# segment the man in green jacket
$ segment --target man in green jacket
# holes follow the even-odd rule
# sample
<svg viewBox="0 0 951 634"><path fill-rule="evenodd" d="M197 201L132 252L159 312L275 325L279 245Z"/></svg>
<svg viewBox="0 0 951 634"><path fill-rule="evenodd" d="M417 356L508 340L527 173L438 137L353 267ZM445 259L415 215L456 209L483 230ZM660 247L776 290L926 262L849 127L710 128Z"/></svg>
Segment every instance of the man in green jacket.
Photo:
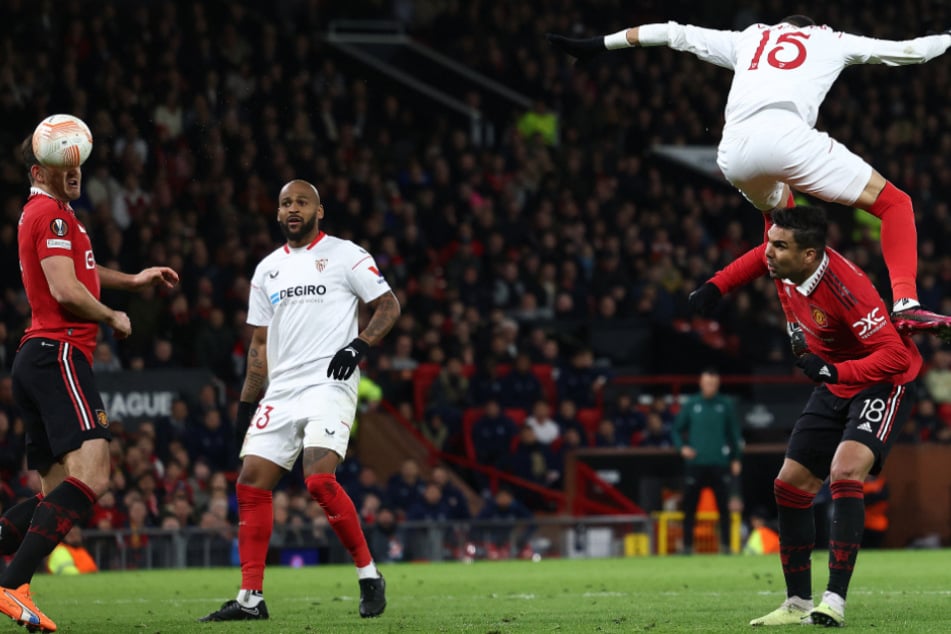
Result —
<svg viewBox="0 0 951 634"><path fill-rule="evenodd" d="M704 487L711 487L715 496L719 513L721 553L729 553L730 529L729 496L733 477L739 476L741 469L740 455L742 443L739 424L732 400L719 393L720 377L716 369L707 369L702 372L699 379L700 393L689 398L683 404L673 426L673 441L686 462L683 502L684 517L683 526L683 543L685 555L692 552L696 511L700 493Z"/></svg>

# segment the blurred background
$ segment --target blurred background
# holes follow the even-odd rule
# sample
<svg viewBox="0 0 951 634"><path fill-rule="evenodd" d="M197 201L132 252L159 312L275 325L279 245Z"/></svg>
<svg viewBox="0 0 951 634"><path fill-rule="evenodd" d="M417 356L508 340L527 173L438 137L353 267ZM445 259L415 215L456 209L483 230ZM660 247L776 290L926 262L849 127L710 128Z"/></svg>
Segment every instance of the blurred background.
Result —
<svg viewBox="0 0 951 634"><path fill-rule="evenodd" d="M825 2L821 7L782 2L574 1L502 3L476 0L150 2L7 0L0 5L0 271L0 499L4 507L37 487L36 477L24 470L22 424L11 398L9 368L30 315L18 272L15 228L29 185L14 149L48 113L69 112L87 121L96 141L84 169L84 194L73 206L89 231L99 263L131 272L162 263L181 273L181 287L135 295L104 293L103 302L130 313L134 335L118 342L103 328L94 363L115 434L113 492L102 499L86 536L101 568L232 563L236 506L233 487L238 462L232 427L251 329L245 324L249 279L257 262L283 241L275 221L279 187L295 177L315 183L327 212L321 228L371 251L403 305L403 317L363 368L362 402L349 456L337 474L360 509L378 560L530 556L586 556L677 552L682 461L671 445L670 425L704 367L719 368L723 392L734 398L745 441L744 472L733 488L736 542L748 532L750 516L773 517L772 483L788 432L812 386L795 370L773 284L764 278L727 298L712 321L688 315L685 297L714 272L763 239L760 215L718 175L712 160L732 73L663 47L619 52L580 66L549 48L543 33L591 35L664 20L735 29L801 12L842 31L902 40L951 27L948 2ZM818 124L912 196L917 214L921 301L933 310L951 314L951 169L946 159L951 143L951 66L946 55L920 67L863 66L844 71L821 109ZM894 547L947 544L951 538L951 483L938 475L951 456L951 351L923 335L922 398L884 473L893 495L882 544ZM276 494L273 560L294 565L344 559L295 471ZM863 268L890 303L877 225L865 212L832 206L831 244Z"/></svg>

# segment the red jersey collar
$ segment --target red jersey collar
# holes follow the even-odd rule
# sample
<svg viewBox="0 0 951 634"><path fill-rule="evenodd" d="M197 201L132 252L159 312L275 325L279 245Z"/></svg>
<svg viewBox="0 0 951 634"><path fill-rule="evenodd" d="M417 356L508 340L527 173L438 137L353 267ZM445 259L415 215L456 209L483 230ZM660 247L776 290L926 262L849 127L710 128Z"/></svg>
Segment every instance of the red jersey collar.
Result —
<svg viewBox="0 0 951 634"><path fill-rule="evenodd" d="M315 238L305 247L306 251L311 249L326 236L325 232L319 231ZM283 249L286 253L291 253L291 248L288 243L284 244Z"/></svg>

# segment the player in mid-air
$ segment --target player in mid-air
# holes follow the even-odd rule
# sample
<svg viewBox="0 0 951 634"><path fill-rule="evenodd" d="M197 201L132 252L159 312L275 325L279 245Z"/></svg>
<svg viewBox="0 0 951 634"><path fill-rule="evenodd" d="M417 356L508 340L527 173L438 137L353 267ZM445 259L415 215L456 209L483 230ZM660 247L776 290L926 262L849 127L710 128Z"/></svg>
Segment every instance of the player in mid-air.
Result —
<svg viewBox="0 0 951 634"><path fill-rule="evenodd" d="M886 314L888 310L864 272L826 245L827 224L824 212L814 207L774 210L766 244L756 248L781 294L786 296L787 318L800 325L806 348L796 362L810 378L818 383L795 425L774 490L778 510L782 565L787 589L787 599L779 608L751 622L752 626L808 623L831 626L844 625L846 594L865 526L863 482L868 474L879 472L897 432L909 416L915 400L915 383L923 360L909 337L900 335ZM813 605L811 585L811 555L816 537L812 501L826 478L830 480L832 500L828 586L818 607Z"/></svg>
<svg viewBox="0 0 951 634"><path fill-rule="evenodd" d="M21 341L12 368L13 394L25 422L27 465L40 473L43 492L8 509L0 520L0 554L16 553L0 577L0 611L32 631L54 632L57 625L37 608L30 594L30 581L42 561L75 525L82 525L90 516L94 503L109 488L111 467L109 445L111 437L107 416L92 372L92 358L100 322L109 326L118 340L131 334L131 323L126 313L112 309L99 301L101 288L140 290L153 285L175 286L179 275L168 267L150 267L132 276L97 264L87 232L69 204L81 195L82 167L52 167L41 165L34 154L30 137L20 147L21 159L29 171L30 193L18 223L18 252L23 283L31 311L31 322Z"/></svg>
<svg viewBox="0 0 951 634"><path fill-rule="evenodd" d="M337 482L334 472L346 454L357 403L358 365L396 322L401 312L398 300L368 253L352 242L327 235L318 226L325 213L316 188L309 182L293 179L280 192L277 220L288 242L261 261L254 272L249 302L248 323L255 327L248 355L248 367L240 398L237 431L243 442L241 453L243 461L236 485L239 509L238 544L243 579L236 599L225 602L221 608L199 619L206 622L270 618L263 596L264 567L273 525L272 491L303 450L303 472L307 489L327 514L329 523L354 560L360 585L360 617L379 617L386 606L385 583L370 554L353 501ZM363 301L373 312L363 331L358 329L358 304ZM267 386L259 405L253 405Z"/></svg>
<svg viewBox="0 0 951 634"><path fill-rule="evenodd" d="M548 33L552 46L582 60L605 51L640 46L665 46L695 54L699 59L733 70L734 75L725 110L725 122L716 160L723 174L755 206L765 213L785 205L794 189L825 201L861 208L881 219L882 252L890 273L895 324L902 329L930 328L944 332L951 329L951 319L922 309L917 298L917 238L911 198L840 143L814 128L821 102L845 66L878 62L890 66L924 63L944 53L951 44L951 35L945 33L901 41L880 40L836 31L827 26L818 26L807 16L794 15L772 25L754 24L741 31L716 30L671 22L632 27L610 35L588 38L570 38Z"/></svg>

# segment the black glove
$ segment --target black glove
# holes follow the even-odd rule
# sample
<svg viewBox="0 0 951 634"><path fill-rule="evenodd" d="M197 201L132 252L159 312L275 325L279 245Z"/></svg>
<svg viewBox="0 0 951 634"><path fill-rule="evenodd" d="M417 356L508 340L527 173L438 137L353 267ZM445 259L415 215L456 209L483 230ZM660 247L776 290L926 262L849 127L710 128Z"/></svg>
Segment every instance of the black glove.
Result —
<svg viewBox="0 0 951 634"><path fill-rule="evenodd" d="M237 410L235 422L235 438L239 448L243 443L247 432L250 426L251 420L257 407L256 404L240 401Z"/></svg>
<svg viewBox="0 0 951 634"><path fill-rule="evenodd" d="M688 295L688 306L691 311L704 317L708 317L712 316L722 297L722 293L716 285L710 282L706 282Z"/></svg>
<svg viewBox="0 0 951 634"><path fill-rule="evenodd" d="M327 372L327 376L339 380L345 380L350 378L359 364L368 353L370 347L368 343L358 337L353 340L348 346L338 351L330 362Z"/></svg>
<svg viewBox="0 0 951 634"><path fill-rule="evenodd" d="M587 38L570 38L555 34L550 33L546 33L546 38L553 47L576 58L580 62L586 61L608 50L605 45L603 36Z"/></svg>
<svg viewBox="0 0 951 634"><path fill-rule="evenodd" d="M796 365L801 368L808 377L815 382L838 383L838 374L834 365L823 360L815 354L807 353L801 357L796 361Z"/></svg>
<svg viewBox="0 0 951 634"><path fill-rule="evenodd" d="M805 337L800 325L796 322L787 322L787 333L789 337L792 352L795 357L801 357L809 352L808 346L806 342Z"/></svg>

